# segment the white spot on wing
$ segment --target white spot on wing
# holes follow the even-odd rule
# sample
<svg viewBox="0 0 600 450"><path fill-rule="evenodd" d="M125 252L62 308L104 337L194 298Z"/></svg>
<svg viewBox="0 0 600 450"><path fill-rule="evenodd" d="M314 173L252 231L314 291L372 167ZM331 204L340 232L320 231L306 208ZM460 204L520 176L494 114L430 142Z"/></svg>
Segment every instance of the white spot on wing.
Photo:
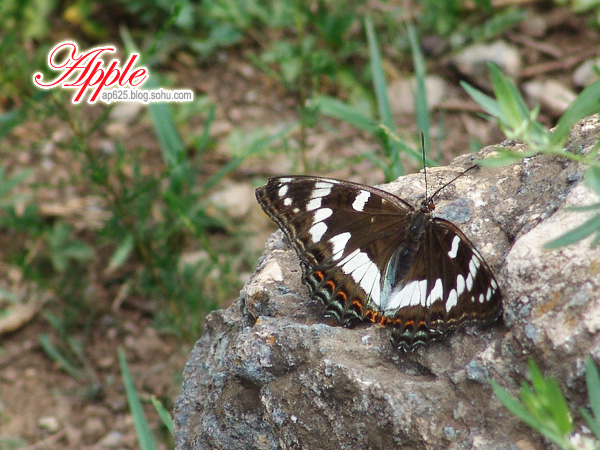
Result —
<svg viewBox="0 0 600 450"><path fill-rule="evenodd" d="M455 235L454 239L453 239L450 251L448 252L448 256L453 259L456 258L460 241L460 237L457 235Z"/></svg>
<svg viewBox="0 0 600 450"><path fill-rule="evenodd" d="M496 280L492 278L491 283L491 284L492 287L495 291L498 287Z"/></svg>
<svg viewBox="0 0 600 450"><path fill-rule="evenodd" d="M370 263L369 267L362 280L360 284L367 293L371 292L370 293L372 301L378 306L380 306L381 300L381 276L380 272L378 268L374 263Z"/></svg>
<svg viewBox="0 0 600 450"><path fill-rule="evenodd" d="M363 257L367 259L368 262L370 262L366 254L362 253L359 249L356 249L341 261L340 260L340 265L342 265L342 271L346 274L350 274L354 270L361 264L364 263Z"/></svg>
<svg viewBox="0 0 600 450"><path fill-rule="evenodd" d="M396 292L392 291L389 302L385 307L386 312L387 311L409 306L426 306L426 296L427 280L414 280L405 285L402 289Z"/></svg>
<svg viewBox="0 0 600 450"><path fill-rule="evenodd" d="M456 289L457 291L457 295L459 298L464 291L465 289L465 280L463 276L459 274L457 277Z"/></svg>
<svg viewBox="0 0 600 450"><path fill-rule="evenodd" d="M332 215L333 211L329 208L321 208L316 211L314 218L314 223L310 229L309 228L309 233L313 242L319 242L322 240L323 236L327 230L327 225L323 221Z"/></svg>
<svg viewBox="0 0 600 450"><path fill-rule="evenodd" d="M322 209L318 209L315 213L314 220L315 224L317 222L321 222L331 216L333 212L332 209L328 208L320 208Z"/></svg>
<svg viewBox="0 0 600 450"><path fill-rule="evenodd" d="M321 198L319 197L320 198L315 198L310 200L307 205L306 208L307 211L311 211L317 209L321 207Z"/></svg>
<svg viewBox="0 0 600 450"><path fill-rule="evenodd" d="M353 209L357 211L363 211L366 204L371 195L369 191L364 191L363 189L356 197L352 205Z"/></svg>
<svg viewBox="0 0 600 450"><path fill-rule="evenodd" d="M347 243L351 237L351 233L347 232L336 235L332 238L331 238L330 242L332 246L332 253L333 251L332 259L336 260L342 257Z"/></svg>
<svg viewBox="0 0 600 450"><path fill-rule="evenodd" d="M309 233L311 236L312 241L316 243L321 241L321 240L323 236L327 230L327 226L326 224L322 222L317 222L319 223L315 223L309 230Z"/></svg>
<svg viewBox="0 0 600 450"><path fill-rule="evenodd" d="M333 184L328 182L317 182L312 192L311 193L311 198L316 198L323 197L329 195L333 186Z"/></svg>
<svg viewBox="0 0 600 450"><path fill-rule="evenodd" d="M442 298L443 292L443 287L442 282L440 278L438 278L428 296L426 304L429 306L433 304L436 301Z"/></svg>
<svg viewBox="0 0 600 450"><path fill-rule="evenodd" d="M279 198L280 197L284 197L286 194L288 190L288 186L286 185L282 185L278 191Z"/></svg>
<svg viewBox="0 0 600 450"><path fill-rule="evenodd" d="M480 266L480 263L478 259L474 254L469 264L469 272L472 277L475 278L477 274L477 272Z"/></svg>
<svg viewBox="0 0 600 450"><path fill-rule="evenodd" d="M380 288L381 276L379 270L375 264L370 260L367 254L357 249L339 262L343 272L351 276L356 283L368 294L370 294L372 302L380 307L381 293L381 286Z"/></svg>
<svg viewBox="0 0 600 450"><path fill-rule="evenodd" d="M290 206L292 203L292 199L289 197L288 197L284 199L284 205L286 206Z"/></svg>
<svg viewBox="0 0 600 450"><path fill-rule="evenodd" d="M449 313L452 308L457 305L458 299L457 291L454 289L450 291L445 307L446 307L446 312Z"/></svg>
<svg viewBox="0 0 600 450"><path fill-rule="evenodd" d="M471 290L473 286L474 279L472 273L469 273L466 280L466 286L468 291L472 291Z"/></svg>

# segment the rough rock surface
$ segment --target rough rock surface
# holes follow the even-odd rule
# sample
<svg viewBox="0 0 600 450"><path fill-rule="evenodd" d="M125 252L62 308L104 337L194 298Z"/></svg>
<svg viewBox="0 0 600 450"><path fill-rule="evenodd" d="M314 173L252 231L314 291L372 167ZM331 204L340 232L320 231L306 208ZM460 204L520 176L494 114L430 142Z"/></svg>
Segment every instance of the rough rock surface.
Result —
<svg viewBox="0 0 600 450"><path fill-rule="evenodd" d="M590 215L566 210L567 206L597 203L595 193L581 183L584 167L557 156L538 155L507 167L474 169L441 192L436 213L453 221L472 239L496 274L504 295L503 321L483 330L473 328L456 332L441 342L401 355L389 345L390 330L376 325L362 325L352 329L331 326L322 318L323 305L308 299L308 292L301 282L297 257L279 231L270 238L256 272L230 308L209 314L204 335L197 343L185 370L183 388L175 408L177 449L543 449L550 444L511 415L494 396L487 381L495 379L515 394L527 371L528 359L534 358L543 370L557 377L573 411L586 404L583 370L585 356L590 354L600 362L600 251L589 250L590 239L553 251L542 250L542 245L586 220ZM472 159L489 157L495 150L487 147L478 154L459 157L450 166L428 170L430 187L440 186L472 163ZM567 148L576 152L589 150L600 134L600 121L594 116L575 127ZM416 205L424 193L423 174L413 174L382 187ZM500 145L519 151L520 146L510 141Z"/></svg>

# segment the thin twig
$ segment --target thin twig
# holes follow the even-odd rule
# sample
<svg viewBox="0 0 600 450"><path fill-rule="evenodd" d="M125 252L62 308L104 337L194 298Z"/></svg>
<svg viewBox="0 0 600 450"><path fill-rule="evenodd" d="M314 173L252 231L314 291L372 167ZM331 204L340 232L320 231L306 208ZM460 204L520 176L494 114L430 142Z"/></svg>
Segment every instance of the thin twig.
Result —
<svg viewBox="0 0 600 450"><path fill-rule="evenodd" d="M589 58L598 54L599 52L598 48L593 47L585 50L576 55L560 60L538 64L524 69L521 74L522 77L527 78L536 76L550 72L558 71L568 69Z"/></svg>
<svg viewBox="0 0 600 450"><path fill-rule="evenodd" d="M507 33L507 37L514 42L522 44L539 52L548 55L557 59L564 57L564 52L560 49L553 45L541 42L531 38L527 36L514 33Z"/></svg>
<svg viewBox="0 0 600 450"><path fill-rule="evenodd" d="M52 435L47 437L40 441L31 445L21 448L21 450L34 450L51 448L66 435L66 429L64 429Z"/></svg>
<svg viewBox="0 0 600 450"><path fill-rule="evenodd" d="M479 105L475 103L470 101L452 100L448 100L439 104L437 108L440 109L450 111L464 111L468 112L475 113L483 112L483 110Z"/></svg>

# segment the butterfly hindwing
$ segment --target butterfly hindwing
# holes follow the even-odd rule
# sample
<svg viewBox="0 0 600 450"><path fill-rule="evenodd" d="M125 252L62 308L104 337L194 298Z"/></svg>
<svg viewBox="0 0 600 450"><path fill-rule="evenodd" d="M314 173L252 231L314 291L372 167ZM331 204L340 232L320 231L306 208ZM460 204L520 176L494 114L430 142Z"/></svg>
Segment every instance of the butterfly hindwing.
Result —
<svg viewBox="0 0 600 450"><path fill-rule="evenodd" d="M437 218L430 218L427 222L425 234L414 264L407 278L401 281L395 289L399 298L394 301L401 306L395 311L393 322L392 343L396 347L406 350L439 339L449 332L470 324L490 324L498 318L501 309L499 288L489 268L479 253L465 235L453 223ZM417 285L412 290L407 287Z"/></svg>

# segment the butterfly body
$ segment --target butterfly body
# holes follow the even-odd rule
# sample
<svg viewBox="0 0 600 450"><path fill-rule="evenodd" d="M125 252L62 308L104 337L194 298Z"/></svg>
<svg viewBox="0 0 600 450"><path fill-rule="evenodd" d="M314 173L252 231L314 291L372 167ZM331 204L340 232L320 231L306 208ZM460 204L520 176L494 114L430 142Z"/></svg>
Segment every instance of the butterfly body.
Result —
<svg viewBox="0 0 600 450"><path fill-rule="evenodd" d="M392 344L399 349L408 350L440 338L451 331L469 324L488 324L497 319L501 311L500 290L490 269L468 238L451 222L432 216L434 206L431 199L425 199L417 209L400 198L382 190L359 184L327 178L295 176L271 178L267 184L256 191L257 199L265 211L282 230L300 258L304 281L312 296L325 304L325 315L347 327L368 321L392 327Z"/></svg>

